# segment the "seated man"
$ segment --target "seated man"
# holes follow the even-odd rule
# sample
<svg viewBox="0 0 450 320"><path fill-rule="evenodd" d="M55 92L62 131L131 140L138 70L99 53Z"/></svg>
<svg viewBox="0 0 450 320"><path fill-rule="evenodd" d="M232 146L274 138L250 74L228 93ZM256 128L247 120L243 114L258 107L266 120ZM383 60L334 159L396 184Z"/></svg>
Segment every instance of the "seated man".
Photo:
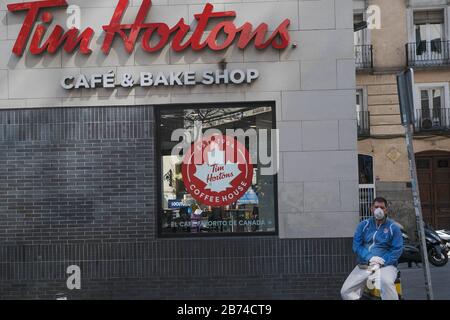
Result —
<svg viewBox="0 0 450 320"><path fill-rule="evenodd" d="M357 255L357 265L350 274L344 283L341 290L341 295L344 300L356 300L361 298L367 280L372 273L368 271L368 267L379 267L381 294L382 300L398 300L398 295L394 284L397 274L397 268L398 260L402 253L403 249L403 240L401 231L398 225L392 220L387 218L387 203L386 199L380 197L373 200L371 211L374 216L362 222L357 227L353 241L353 250Z"/></svg>

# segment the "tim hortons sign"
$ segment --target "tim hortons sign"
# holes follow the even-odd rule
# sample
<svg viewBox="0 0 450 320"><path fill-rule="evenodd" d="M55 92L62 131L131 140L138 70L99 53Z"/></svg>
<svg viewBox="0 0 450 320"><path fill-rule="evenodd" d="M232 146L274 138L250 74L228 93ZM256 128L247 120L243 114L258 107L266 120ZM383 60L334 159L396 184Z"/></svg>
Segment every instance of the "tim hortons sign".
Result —
<svg viewBox="0 0 450 320"><path fill-rule="evenodd" d="M250 155L246 147L233 137L224 135L215 135L196 141L189 149L183 159L182 167L183 181L188 192L200 203L216 207L228 205L235 202L243 196L250 187L252 183L253 173L253 167Z"/></svg>
<svg viewBox="0 0 450 320"><path fill-rule="evenodd" d="M130 24L121 23L130 0L120 0L108 25L102 26L105 33L102 50L105 55L109 53L115 38L120 38L127 52L132 53L138 40L142 49L147 52L157 52L169 44L174 51L180 52L189 48L196 51L208 48L215 51L225 50L235 42L238 48L243 49L250 45L262 50L270 46L276 49L284 49L289 45L290 39L288 28L291 20L285 19L274 31L269 33L269 27L267 23L262 23L255 27L247 21L241 26L236 26L232 20L236 15L236 11L229 11L215 12L212 4L206 4L202 12L194 15L197 24L193 30L182 18L174 26L170 26L163 22L146 22L147 15L151 8L152 4L151 0L143 0L134 22ZM54 26L52 31L48 30L49 26L53 19L50 9L55 8L68 7L67 0L46 0L9 4L7 9L11 12L25 12L26 14L18 36L12 50L17 56L22 56L29 43L29 53L36 55L46 52L55 54L61 47L68 53L72 53L77 50L83 54L91 54L90 43L94 35L94 30L88 27L82 31L75 28L68 30L59 25ZM209 34L205 33L206 28L209 23L213 24Z"/></svg>

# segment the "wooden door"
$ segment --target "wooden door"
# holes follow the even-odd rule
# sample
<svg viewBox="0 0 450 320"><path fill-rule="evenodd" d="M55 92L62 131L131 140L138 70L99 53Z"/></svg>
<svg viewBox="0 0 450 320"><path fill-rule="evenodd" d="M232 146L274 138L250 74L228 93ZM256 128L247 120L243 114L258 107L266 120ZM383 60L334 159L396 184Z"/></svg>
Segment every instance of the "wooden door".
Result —
<svg viewBox="0 0 450 320"><path fill-rule="evenodd" d="M422 212L424 220L428 223L434 225L433 214L433 186L432 163L432 159L430 158L417 157L416 161L419 184L420 198L422 206Z"/></svg>
<svg viewBox="0 0 450 320"><path fill-rule="evenodd" d="M434 226L438 229L450 229L450 156L445 156L443 157L433 157L433 178L434 200Z"/></svg>
<svg viewBox="0 0 450 320"><path fill-rule="evenodd" d="M449 229L450 227L450 155L430 154L431 155L422 154L417 156L417 168L423 215L426 222L438 229L444 228Z"/></svg>

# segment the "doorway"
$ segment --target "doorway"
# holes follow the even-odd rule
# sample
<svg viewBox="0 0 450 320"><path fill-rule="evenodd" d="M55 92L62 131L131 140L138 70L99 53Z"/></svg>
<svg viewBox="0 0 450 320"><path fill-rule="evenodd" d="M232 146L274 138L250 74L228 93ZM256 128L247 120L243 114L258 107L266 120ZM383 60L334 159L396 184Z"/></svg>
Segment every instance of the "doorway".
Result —
<svg viewBox="0 0 450 320"><path fill-rule="evenodd" d="M450 153L427 152L416 154L417 169L422 208L424 220L435 228L440 229L450 229Z"/></svg>

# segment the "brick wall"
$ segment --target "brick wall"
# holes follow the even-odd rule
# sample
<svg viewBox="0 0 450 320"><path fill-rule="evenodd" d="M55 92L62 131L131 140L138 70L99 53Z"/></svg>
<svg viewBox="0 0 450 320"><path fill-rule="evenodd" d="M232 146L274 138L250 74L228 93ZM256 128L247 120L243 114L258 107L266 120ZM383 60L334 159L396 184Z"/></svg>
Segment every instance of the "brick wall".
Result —
<svg viewBox="0 0 450 320"><path fill-rule="evenodd" d="M132 106L127 107L31 109L27 110L1 110L0 116L0 298L55 298L57 293L65 293L71 298L157 298L161 299L212 298L338 298L340 285L353 263L350 242L347 238L325 239L291 239L281 240L276 237L256 237L189 239L158 239L156 221L156 186L153 108ZM82 290L69 291L66 286L66 268L73 263L81 267Z"/></svg>

